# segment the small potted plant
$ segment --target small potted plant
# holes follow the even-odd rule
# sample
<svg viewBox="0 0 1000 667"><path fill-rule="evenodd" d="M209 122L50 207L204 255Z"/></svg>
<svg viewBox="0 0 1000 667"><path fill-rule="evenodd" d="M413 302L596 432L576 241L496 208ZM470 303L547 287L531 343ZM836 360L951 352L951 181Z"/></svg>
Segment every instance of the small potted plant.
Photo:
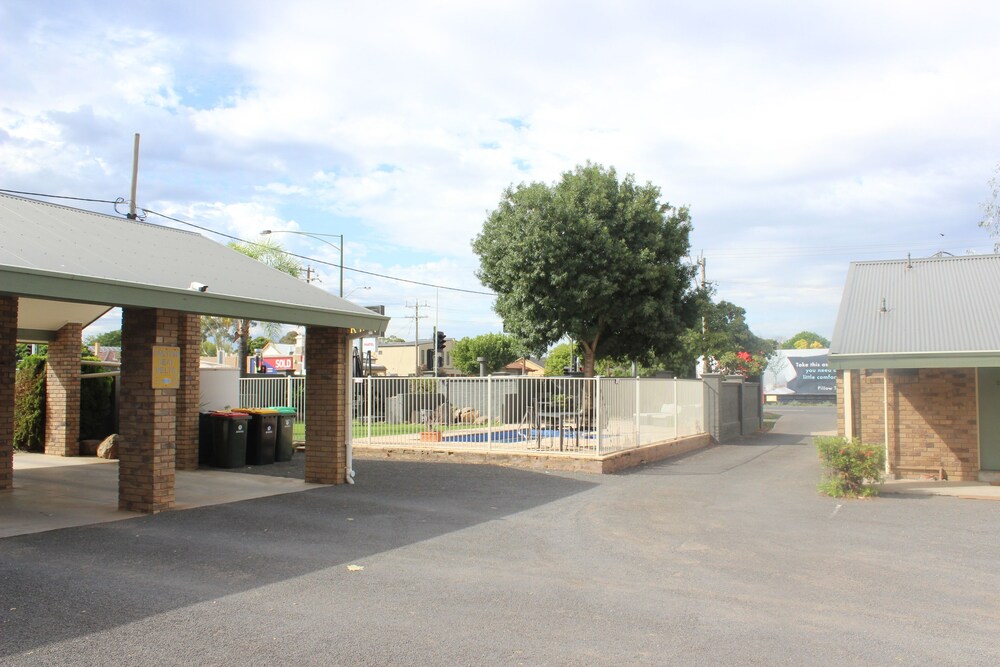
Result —
<svg viewBox="0 0 1000 667"><path fill-rule="evenodd" d="M423 442L442 442L442 434L441 430L431 427L431 418L429 410L425 418L424 425L424 430L420 432L420 440Z"/></svg>

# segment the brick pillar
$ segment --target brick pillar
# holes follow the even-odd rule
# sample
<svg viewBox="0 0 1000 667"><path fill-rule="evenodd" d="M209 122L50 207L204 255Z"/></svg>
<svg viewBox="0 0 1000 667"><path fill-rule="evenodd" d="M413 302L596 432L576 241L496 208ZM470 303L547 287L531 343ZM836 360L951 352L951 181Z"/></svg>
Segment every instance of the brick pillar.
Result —
<svg viewBox="0 0 1000 667"><path fill-rule="evenodd" d="M180 314L171 310L131 308L125 307L122 316L122 354L119 461L119 509L153 513L172 508L175 498L175 460L177 389L153 388L153 345L178 346Z"/></svg>
<svg viewBox="0 0 1000 667"><path fill-rule="evenodd" d="M0 425L4 425L0 430L0 489L12 489L13 479L13 444L14 398L18 304L18 297L0 296Z"/></svg>
<svg viewBox="0 0 1000 667"><path fill-rule="evenodd" d="M77 323L70 323L62 327L56 334L55 340L49 343L46 364L46 399L45 454L58 456L79 456L80 417L82 325Z"/></svg>
<svg viewBox="0 0 1000 667"><path fill-rule="evenodd" d="M181 384L177 393L176 420L176 469L181 470L194 470L198 468L198 439L199 435L198 420L200 397L200 373L201 321L198 315L180 313L179 339L178 343L181 352L180 363Z"/></svg>
<svg viewBox="0 0 1000 667"><path fill-rule="evenodd" d="M340 328L308 327L306 335L306 360L309 371L306 386L306 445L305 482L339 484L344 482L346 471L346 421L349 362L347 351L348 331Z"/></svg>

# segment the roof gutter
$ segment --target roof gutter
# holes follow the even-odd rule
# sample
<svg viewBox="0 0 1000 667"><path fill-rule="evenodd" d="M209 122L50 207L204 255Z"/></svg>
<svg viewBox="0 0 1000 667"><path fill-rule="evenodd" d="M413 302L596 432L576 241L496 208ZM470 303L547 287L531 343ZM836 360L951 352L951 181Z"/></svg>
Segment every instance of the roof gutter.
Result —
<svg viewBox="0 0 1000 667"><path fill-rule="evenodd" d="M307 305L279 303L210 292L210 287L202 291L193 289L153 285L138 285L134 283L8 266L0 268L0 282L3 294L61 301L132 307L155 307L197 314L245 318L308 326L319 326L361 329L383 335L390 319L365 309L364 313L352 310L336 310Z"/></svg>
<svg viewBox="0 0 1000 667"><path fill-rule="evenodd" d="M829 366L834 369L873 369L880 368L889 369L912 368L965 368L1000 367L1000 350L980 351L932 352L878 353L850 354L839 354L831 352L828 356Z"/></svg>

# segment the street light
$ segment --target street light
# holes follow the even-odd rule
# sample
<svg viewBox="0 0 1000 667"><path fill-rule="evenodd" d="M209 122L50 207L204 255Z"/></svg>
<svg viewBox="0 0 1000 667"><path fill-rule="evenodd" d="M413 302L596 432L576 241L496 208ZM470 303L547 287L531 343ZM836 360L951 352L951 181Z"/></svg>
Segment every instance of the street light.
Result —
<svg viewBox="0 0 1000 667"><path fill-rule="evenodd" d="M349 292L347 294L344 298L348 298L355 293L362 290L370 290L373 288L370 286L360 286L353 289Z"/></svg>
<svg viewBox="0 0 1000 667"><path fill-rule="evenodd" d="M287 230L273 230L267 229L260 232L261 235L268 235L278 233L285 233L306 236L331 246L338 250L340 254L340 268L339 297L344 297L343 287L344 283L344 252L343 248L344 244L344 238L343 234L336 235L334 234L326 234ZM320 237L329 237L338 238L340 242L339 246Z"/></svg>

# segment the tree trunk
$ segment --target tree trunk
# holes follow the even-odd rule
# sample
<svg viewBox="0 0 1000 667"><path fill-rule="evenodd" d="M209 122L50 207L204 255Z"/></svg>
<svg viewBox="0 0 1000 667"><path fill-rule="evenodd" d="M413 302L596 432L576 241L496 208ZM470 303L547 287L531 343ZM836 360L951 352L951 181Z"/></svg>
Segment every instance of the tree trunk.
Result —
<svg viewBox="0 0 1000 667"><path fill-rule="evenodd" d="M239 343L239 354L240 378L249 376L248 368L249 348L249 336L251 324L251 320L241 320L238 325Z"/></svg>
<svg viewBox="0 0 1000 667"><path fill-rule="evenodd" d="M594 428L596 424L594 417L595 398L594 393L594 382L585 382L582 399L581 414L580 418L588 429ZM579 341L584 351L584 361L583 372L585 378L593 378L594 376L596 361L596 353L599 336L595 336L593 342Z"/></svg>
<svg viewBox="0 0 1000 667"><path fill-rule="evenodd" d="M584 353L584 362L583 369L584 377L594 377L596 362L597 338L596 336L593 342L580 341L580 343Z"/></svg>

